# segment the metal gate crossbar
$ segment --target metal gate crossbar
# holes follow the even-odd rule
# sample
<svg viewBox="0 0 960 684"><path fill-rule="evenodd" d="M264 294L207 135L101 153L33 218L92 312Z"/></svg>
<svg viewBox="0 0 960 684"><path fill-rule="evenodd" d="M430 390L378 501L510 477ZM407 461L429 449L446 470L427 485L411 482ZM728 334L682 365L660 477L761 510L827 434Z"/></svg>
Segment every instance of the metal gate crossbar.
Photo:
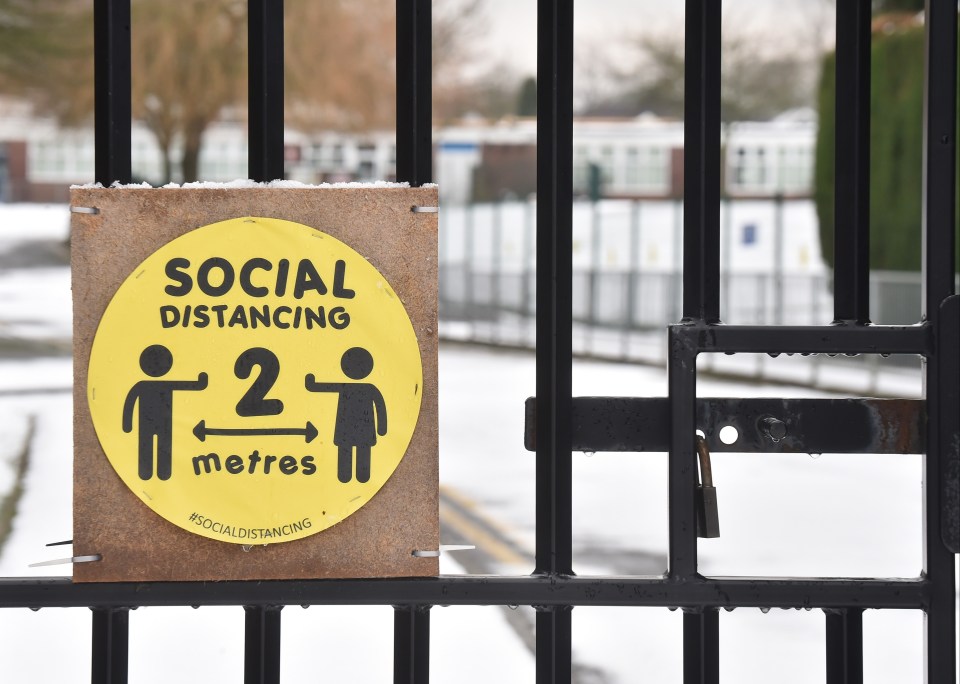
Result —
<svg viewBox="0 0 960 684"><path fill-rule="evenodd" d="M720 123L721 1L685 0L686 29L683 322L669 328L668 397L649 400L571 398L572 323L573 0L538 0L537 323L536 411L529 413L528 444L536 447L536 568L531 576L466 576L419 579L120 584L72 584L69 578L0 580L0 607L93 607L93 681L121 684L127 680L128 609L139 606L233 605L246 607L245 682L279 682L280 618L282 605L374 604L395 606L394 682L429 682L429 608L435 605L532 605L537 607L536 654L538 684L572 681L571 624L573 606L654 606L683 608L684 684L719 682L719 608L740 606L825 609L826 682L852 684L863 682L862 615L867 608L920 609L926 613L926 682L954 682L956 668L955 559L943 540L956 538L955 504L960 412L960 303L953 293L956 160L957 13L955 0L927 0L924 190L925 292L920 325L903 327L869 326L869 200L870 0L837 2L835 325L799 327L720 326ZM905 579L706 578L697 573L697 541L694 531L694 430L712 414L740 420L763 411L782 421L800 448L822 443L837 447L840 435L813 427L810 417L824 409L859 412L854 424L860 437L878 419L895 433L891 441L858 441L850 451L925 451L924 551L922 576ZM572 568L572 450L585 444L641 448L645 443L669 452L669 571L665 577L576 577ZM886 405L859 398L832 404L791 400L703 400L696 397L696 358L699 353L916 354L925 357L926 400ZM96 180L106 185L130 182L130 0L95 0ZM397 178L417 186L431 181L431 0L397 0ZM249 0L250 177L271 181L283 174L283 1ZM636 423L637 416L648 411L661 417L655 431ZM913 428L881 417L899 416L920 429L906 445L899 439ZM747 418L745 441L770 446Z"/></svg>
<svg viewBox="0 0 960 684"><path fill-rule="evenodd" d="M920 400L855 398L849 399L711 398L698 398L695 409L697 429L702 431L711 451L747 453L811 453L918 454L924 451L925 405ZM572 450L586 452L665 452L669 450L670 407L668 398L604 397L574 397L571 410ZM536 397L526 401L525 446L530 451L536 451ZM738 434L737 441L727 444L719 437L720 429L726 426L734 427Z"/></svg>
<svg viewBox="0 0 960 684"><path fill-rule="evenodd" d="M295 580L248 582L183 582L72 584L69 578L5 578L0 585L0 607L74 607L97 606L112 608L195 605L211 606L354 605L391 605L406 608L441 605L622 606L818 608L864 607L899 609L928 609L931 598L931 584L927 578L904 579L804 578L726 578L697 576L679 584L668 577L544 575L516 576L440 576L436 578L351 580Z"/></svg>

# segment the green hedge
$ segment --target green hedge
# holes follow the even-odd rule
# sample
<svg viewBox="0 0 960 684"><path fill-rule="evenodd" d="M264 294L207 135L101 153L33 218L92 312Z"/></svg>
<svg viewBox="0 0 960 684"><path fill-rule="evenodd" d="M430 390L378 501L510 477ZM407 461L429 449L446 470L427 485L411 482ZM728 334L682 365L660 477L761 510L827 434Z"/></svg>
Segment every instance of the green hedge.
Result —
<svg viewBox="0 0 960 684"><path fill-rule="evenodd" d="M874 35L871 60L872 78L871 110L870 209L871 234L870 261L872 269L919 271L921 264L921 202L923 167L924 28L920 27L889 35ZM819 128L816 147L814 195L819 219L822 250L826 263L833 265L834 204L835 53L825 56L819 94Z"/></svg>

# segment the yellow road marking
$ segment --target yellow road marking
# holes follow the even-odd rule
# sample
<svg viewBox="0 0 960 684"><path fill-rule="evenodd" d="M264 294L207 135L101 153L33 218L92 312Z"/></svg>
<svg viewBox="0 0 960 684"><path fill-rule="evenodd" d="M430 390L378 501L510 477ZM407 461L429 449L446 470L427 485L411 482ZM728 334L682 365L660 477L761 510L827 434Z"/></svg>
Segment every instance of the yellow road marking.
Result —
<svg viewBox="0 0 960 684"><path fill-rule="evenodd" d="M474 543L486 553L500 563L515 565L530 565L530 560L516 551L496 536L477 524L444 500L446 498L465 509L476 511L475 503L450 487L444 485L441 489L440 509L443 521L469 542Z"/></svg>

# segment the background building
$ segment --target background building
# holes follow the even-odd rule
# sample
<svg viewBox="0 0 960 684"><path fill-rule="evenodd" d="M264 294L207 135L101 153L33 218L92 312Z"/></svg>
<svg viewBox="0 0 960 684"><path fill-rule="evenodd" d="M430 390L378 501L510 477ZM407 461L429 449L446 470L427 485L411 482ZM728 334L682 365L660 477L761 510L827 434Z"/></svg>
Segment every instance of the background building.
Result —
<svg viewBox="0 0 960 684"><path fill-rule="evenodd" d="M635 118L577 119L574 131L574 194L619 199L663 199L683 196L683 122L643 115ZM536 120L531 118L507 118L496 122L468 121L435 130L435 174L445 204L462 204L525 197L535 192ZM5 201L66 201L69 185L90 182L93 176L94 138L92 127L62 128L54 119L34 116L29 106L19 101L0 101L0 200ZM728 196L743 198L805 198L811 195L817 116L810 110L792 110L768 122L733 123L726 127L725 189ZM285 133L286 178L310 183L395 179L396 149L393 132L342 133L334 132L307 134L288 129ZM227 118L212 125L205 133L199 161L199 178L210 181L227 181L247 177L247 147L245 122ZM134 178L156 185L163 183L163 158L152 134L144 125L134 122L132 137L132 162Z"/></svg>

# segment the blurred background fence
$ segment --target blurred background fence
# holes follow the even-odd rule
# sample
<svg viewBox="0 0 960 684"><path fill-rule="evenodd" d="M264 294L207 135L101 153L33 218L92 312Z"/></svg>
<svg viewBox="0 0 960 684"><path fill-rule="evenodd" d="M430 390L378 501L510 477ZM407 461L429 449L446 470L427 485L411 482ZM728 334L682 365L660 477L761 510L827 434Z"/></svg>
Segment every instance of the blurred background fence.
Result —
<svg viewBox="0 0 960 684"><path fill-rule="evenodd" d="M579 355L663 365L666 358L664 327L681 319L681 249L682 203L670 200L577 202L574 207L573 286L574 348ZM440 217L440 333L444 339L526 348L535 346L535 203L532 198L491 203L443 206ZM775 199L762 200L725 200L722 212L722 320L731 325L821 325L830 323L833 312L830 270L822 262L812 201ZM823 373L821 358L795 359L785 378L781 365L749 360L703 360L708 369L780 381L794 379L804 384L865 389L878 393L901 393L904 381L919 392L919 358L884 358L872 356L831 362L840 372ZM915 324L921 301L920 273L875 270L871 275L871 320L877 324ZM885 391L884 382L906 374L910 377Z"/></svg>

